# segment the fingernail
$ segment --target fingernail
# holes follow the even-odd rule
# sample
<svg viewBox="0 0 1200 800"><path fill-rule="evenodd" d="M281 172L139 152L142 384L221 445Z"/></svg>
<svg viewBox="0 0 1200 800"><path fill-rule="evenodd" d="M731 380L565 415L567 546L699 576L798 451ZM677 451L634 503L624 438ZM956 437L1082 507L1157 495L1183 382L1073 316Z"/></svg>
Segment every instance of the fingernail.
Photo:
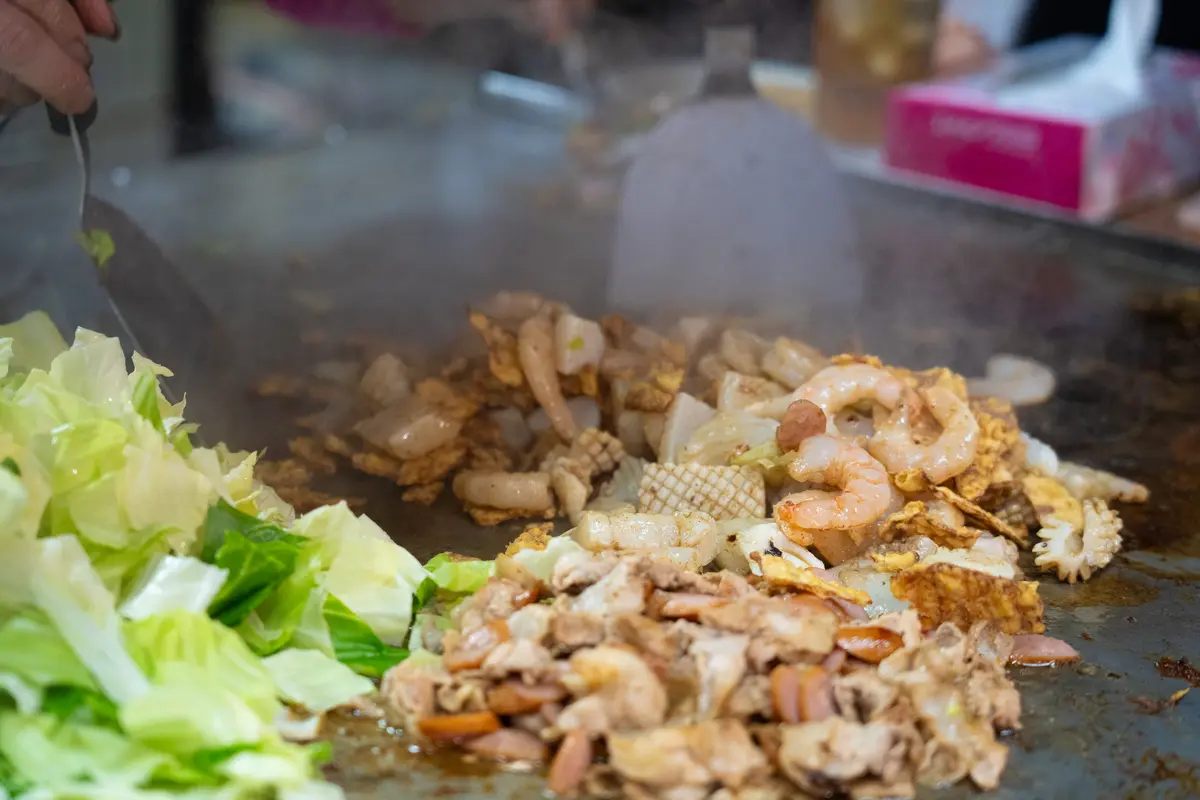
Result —
<svg viewBox="0 0 1200 800"><path fill-rule="evenodd" d="M122 30L120 22L114 18L113 23L113 34L109 38L110 41L115 42L120 41L122 34Z"/></svg>
<svg viewBox="0 0 1200 800"><path fill-rule="evenodd" d="M85 42L73 40L66 44L67 55L86 69L90 69L92 62L92 55L90 49Z"/></svg>

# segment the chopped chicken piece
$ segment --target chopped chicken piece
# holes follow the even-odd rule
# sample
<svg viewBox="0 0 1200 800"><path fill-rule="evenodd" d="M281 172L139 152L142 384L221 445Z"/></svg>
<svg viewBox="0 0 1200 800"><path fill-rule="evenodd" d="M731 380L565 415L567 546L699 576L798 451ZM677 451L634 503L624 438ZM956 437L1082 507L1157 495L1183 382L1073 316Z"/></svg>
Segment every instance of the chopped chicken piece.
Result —
<svg viewBox="0 0 1200 800"><path fill-rule="evenodd" d="M848 587L839 582L826 580L820 577L810 568L800 568L779 556L763 555L760 560L764 580L773 587L812 594L822 598L838 598L858 606L866 606L871 602L870 597L866 592Z"/></svg>
<svg viewBox="0 0 1200 800"><path fill-rule="evenodd" d="M971 547L979 537L980 531L964 526L956 528L948 525L937 515L929 512L926 503L919 501L914 501L906 504L903 509L888 517L883 523L880 529L880 536L886 543L901 538L924 536L942 546L954 548Z"/></svg>
<svg viewBox="0 0 1200 800"><path fill-rule="evenodd" d="M768 769L767 760L741 724L731 720L721 720L683 727L666 727L644 732L610 733L606 737L611 765L621 776L640 785L660 790L683 786L693 786L707 789L713 784L737 790Z"/></svg>
<svg viewBox="0 0 1200 800"><path fill-rule="evenodd" d="M527 526L517 538L509 544L503 554L512 556L523 550L545 550L549 544L553 534L554 523L536 523Z"/></svg>
<svg viewBox="0 0 1200 800"><path fill-rule="evenodd" d="M626 613L639 613L644 609L649 592L649 582L640 569L640 559L624 558L618 561L613 569L590 585L575 597L564 602L564 609L579 613L608 615Z"/></svg>
<svg viewBox="0 0 1200 800"><path fill-rule="evenodd" d="M638 505L641 512L652 514L698 511L706 513L718 520L765 517L766 508L765 484L761 472L750 467L723 467L694 464L660 464L650 463L644 470L639 490Z"/></svg>
<svg viewBox="0 0 1200 800"><path fill-rule="evenodd" d="M700 614L701 624L734 633L749 634L750 644L747 655L751 667L760 673L771 663L778 660L793 662L814 654L825 656L833 649L837 623L834 613L826 607L805 609L805 613L797 613L797 606L780 599L769 599L758 596L735 603L730 603L702 610Z"/></svg>
<svg viewBox="0 0 1200 800"><path fill-rule="evenodd" d="M698 685L696 704L697 719L710 721L721 715L728 699L746 674L749 639L746 635L728 635L694 640L689 648L688 653L695 662Z"/></svg>
<svg viewBox="0 0 1200 800"><path fill-rule="evenodd" d="M605 638L605 618L597 614L586 612L561 611L554 614L550 622L550 636L557 649L568 653L586 647L593 647L600 644ZM632 614L635 619L645 619L639 615ZM624 617L618 616L618 620Z"/></svg>
<svg viewBox="0 0 1200 800"><path fill-rule="evenodd" d="M575 652L569 659L569 669L562 677L562 683L579 699L565 708L557 720L556 728L565 731L582 727L595 735L614 730L650 728L664 723L668 702L666 688L644 660L629 650L613 646L603 645Z"/></svg>
<svg viewBox="0 0 1200 800"><path fill-rule="evenodd" d="M1038 537L1042 540L1034 546L1035 563L1047 571L1055 571L1059 579L1073 583L1077 580L1089 580L1093 573L1107 566L1122 546L1121 532L1123 524L1115 511L1111 510L1102 499L1083 501L1083 529L1074 528L1063 522L1039 529Z"/></svg>
<svg viewBox="0 0 1200 800"><path fill-rule="evenodd" d="M391 353L384 353L375 358L363 375L359 385L359 392L378 409L397 404L409 396L412 390L407 367L399 357Z"/></svg>
<svg viewBox="0 0 1200 800"><path fill-rule="evenodd" d="M908 601L920 613L924 627L932 629L948 621L966 629L977 620L990 621L1006 633L1042 633L1044 629L1042 601L1038 595L1037 583L1000 578L975 569L969 569L950 563L938 563L930 566L920 565L893 576L891 583L892 592L897 598Z"/></svg>
<svg viewBox="0 0 1200 800"><path fill-rule="evenodd" d="M804 790L819 795L825 794L834 786L846 786L863 781L880 781L890 789L880 796L908 796L912 795L911 754L915 742L919 747L919 734L883 722L857 723L835 716L822 721L780 726L781 744L778 755L779 765L784 774Z"/></svg>
<svg viewBox="0 0 1200 800"><path fill-rule="evenodd" d="M513 581L494 578L455 608L452 617L460 630L469 631L483 626L490 622L508 619L517 610L530 602L528 590Z"/></svg>
<svg viewBox="0 0 1200 800"><path fill-rule="evenodd" d="M416 730L418 721L437 713L436 688L438 681L449 676L442 668L408 661L402 663L386 672L380 687L380 694L385 705L396 715L406 730Z"/></svg>

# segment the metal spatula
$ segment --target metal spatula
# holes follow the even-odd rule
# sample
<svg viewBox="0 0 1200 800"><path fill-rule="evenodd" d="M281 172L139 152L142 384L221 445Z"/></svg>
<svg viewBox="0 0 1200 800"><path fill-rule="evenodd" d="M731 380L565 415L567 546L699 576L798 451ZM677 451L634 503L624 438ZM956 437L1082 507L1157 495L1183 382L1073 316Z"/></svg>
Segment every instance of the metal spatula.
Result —
<svg viewBox="0 0 1200 800"><path fill-rule="evenodd" d="M749 25L709 27L706 39L706 82L699 98L666 118L650 135L625 177L619 208L610 299L618 307L646 311L668 304L680 310L783 314L790 318L818 314L836 324L853 318L863 293L863 276L854 256L855 236L844 188L820 140L804 122L757 96L750 77L755 35Z"/></svg>
<svg viewBox="0 0 1200 800"><path fill-rule="evenodd" d="M192 385L187 375L213 374L204 369L219 352L220 331L214 314L185 277L163 252L125 212L91 193L91 160L87 129L96 116L94 107L84 115L69 118L48 107L52 130L71 138L79 168L81 180L79 225L86 238L97 232L105 233L112 241L112 255L99 269L100 284L118 335L127 347L171 368L182 385ZM96 270L84 256L78 259L79 270ZM92 279L90 275L79 275L79 281L84 282ZM170 397L170 389L164 385L164 392Z"/></svg>

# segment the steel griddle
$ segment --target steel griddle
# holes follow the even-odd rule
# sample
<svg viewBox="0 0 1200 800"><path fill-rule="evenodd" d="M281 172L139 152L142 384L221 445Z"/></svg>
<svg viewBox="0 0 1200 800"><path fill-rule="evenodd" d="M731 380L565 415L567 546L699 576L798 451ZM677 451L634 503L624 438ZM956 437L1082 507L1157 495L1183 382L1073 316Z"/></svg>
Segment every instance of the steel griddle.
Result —
<svg viewBox="0 0 1200 800"><path fill-rule="evenodd" d="M1015 672L1025 705L1024 730L1012 738L1012 759L996 797L1193 797L1200 793L1200 690L1159 716L1141 714L1131 697L1164 698L1184 685L1158 677L1155 658L1200 656L1200 335L1167 318L1151 319L1130 309L1134 298L1200 282L1200 256L1186 251L857 180L852 183L868 262L878 271L872 302L860 320L864 350L916 366L945 363L971 374L995 349L1027 354L1054 365L1061 381L1053 402L1021 413L1023 426L1069 458L1110 468L1149 484L1154 495L1148 506L1121 508L1131 540L1130 552L1091 583L1072 588L1044 582L1049 632L1076 645L1085 660L1075 669ZM444 343L465 327L464 305L502 288L539 289L593 314L603 311L611 218L573 205L546 190L565 168L560 131L464 112L308 152L203 159L183 164L137 167L132 185L109 196L136 217L197 284L236 342L225 369L188 390L209 439L280 452L292 430L286 405L250 396L249 384L272 370L301 372L339 349L302 344L315 330L416 343ZM338 756L328 774L358 800L425 796L475 798L537 797L542 779L414 755L371 723L346 721L337 740ZM400 504L398 490L384 482L351 475L329 489L370 498L370 514L420 558L448 548L489 557L515 535L512 528L480 532L449 504L429 509ZM1 252L38 219L27 203L21 214L0 219ZM73 290L58 286L61 308L74 308ZM974 791L962 787L923 796L969 797Z"/></svg>

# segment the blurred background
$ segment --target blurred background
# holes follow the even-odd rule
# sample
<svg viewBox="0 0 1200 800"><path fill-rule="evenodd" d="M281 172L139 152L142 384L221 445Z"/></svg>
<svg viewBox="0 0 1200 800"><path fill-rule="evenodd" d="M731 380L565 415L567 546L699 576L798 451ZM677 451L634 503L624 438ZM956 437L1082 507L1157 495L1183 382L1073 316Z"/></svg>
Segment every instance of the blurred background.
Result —
<svg viewBox="0 0 1200 800"><path fill-rule="evenodd" d="M449 341L462 327L462 306L500 289L536 289L564 299L587 313L603 313L621 172L656 121L700 92L705 25L715 4L698 0L601 0L581 30L598 107L585 108L560 46L505 18L462 20L413 34L388 14L361 11L310 21L254 0L120 0L121 41L94 44L100 118L91 130L93 192L126 211L150 235L234 334L235 348L220 377L246 386L272 369L305 365L310 341L350 335ZM1026 45L1064 33L1103 34L1108 4L1095 4L1070 28L1032 20L1027 0L747 0L734 4L758 34L754 79L762 96L816 126L849 191L874 279L872 297L886 300L861 318L866 345L897 359L975 368L1020 324L1033 336L1085 319L1108 321L1138 288L1190 285L1197 276L1187 200L1200 166L1200 147L1180 172L1154 184L1153 195L1091 215L894 167L892 156L914 148L887 127L888 100L910 85L993 74ZM69 141L51 135L40 112L16 117L0 136L0 297L23 297L3 309L46 307L65 328L94 320L95 295L80 291L64 264L76 259L78 171ZM974 337L931 332L934 323L951 326L968 320ZM257 421L240 418L247 439L262 439ZM1187 99L1184 121L1197 128L1195 100ZM1104 339L1080 334L1083 348L1101 349ZM1188 98L1196 72L1178 77ZM1164 17L1163 31L1180 27Z"/></svg>

